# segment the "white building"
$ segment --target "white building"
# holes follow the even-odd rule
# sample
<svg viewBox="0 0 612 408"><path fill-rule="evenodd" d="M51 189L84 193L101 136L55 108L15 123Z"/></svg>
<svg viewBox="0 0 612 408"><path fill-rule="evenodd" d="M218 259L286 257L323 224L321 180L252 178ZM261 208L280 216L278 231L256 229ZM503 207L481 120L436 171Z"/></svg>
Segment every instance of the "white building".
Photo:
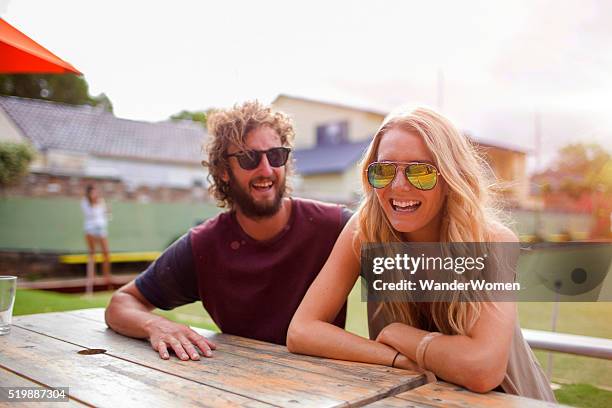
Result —
<svg viewBox="0 0 612 408"><path fill-rule="evenodd" d="M121 119L102 109L89 106L77 106L40 100L0 96L0 141L28 142L39 154L30 169L36 173L69 175L67 176L120 180L129 189L136 189L142 186L151 187L187 188L206 185L206 173L201 164L203 157L202 146L208 136L201 124L188 121L154 123Z"/></svg>
<svg viewBox="0 0 612 408"><path fill-rule="evenodd" d="M272 103L273 107L290 115L295 124L296 135L294 156L297 176L296 194L325 200L349 203L358 201L362 194L359 162L372 138L388 112L382 109L359 105L355 105L350 102L322 100L301 96L281 94ZM476 145L483 157L487 160L498 183L497 190L509 205L520 206L525 205L528 195L528 180L526 170L526 152L522 149L505 142L487 140L464 132Z"/></svg>

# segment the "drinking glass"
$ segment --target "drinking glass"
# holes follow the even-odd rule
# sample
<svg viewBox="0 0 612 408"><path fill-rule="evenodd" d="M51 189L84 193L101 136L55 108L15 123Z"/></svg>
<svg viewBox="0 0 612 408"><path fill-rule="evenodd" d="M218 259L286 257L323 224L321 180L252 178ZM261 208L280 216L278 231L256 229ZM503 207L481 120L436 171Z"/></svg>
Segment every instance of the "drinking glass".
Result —
<svg viewBox="0 0 612 408"><path fill-rule="evenodd" d="M17 276L0 276L0 335L4 335L9 334L13 308L15 299Z"/></svg>

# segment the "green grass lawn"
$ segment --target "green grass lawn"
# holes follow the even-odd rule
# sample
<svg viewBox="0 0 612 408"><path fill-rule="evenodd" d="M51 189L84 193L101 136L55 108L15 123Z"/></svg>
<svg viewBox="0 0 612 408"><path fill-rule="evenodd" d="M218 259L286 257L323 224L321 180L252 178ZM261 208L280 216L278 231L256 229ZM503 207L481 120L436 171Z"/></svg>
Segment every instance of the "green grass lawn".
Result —
<svg viewBox="0 0 612 408"><path fill-rule="evenodd" d="M37 313L41 313L73 310L77 309L106 307L110 299L112 292L97 292L90 296L82 295L65 294L48 291L26 290L18 289L14 309L14 316ZM170 311L156 310L156 313L178 322L211 330L218 331L217 327L203 308L200 301L192 304L183 306Z"/></svg>
<svg viewBox="0 0 612 408"><path fill-rule="evenodd" d="M605 338L612 338L612 326L609 321L612 316L612 303L607 302L589 303L575 303L567 302L559 304L559 312L557 326L558 332ZM553 380L564 383L581 383L597 385L612 389L612 361L560 353L553 353ZM519 303L519 315L522 327L532 329L551 330L551 318L553 307L552 303L533 303ZM549 353L541 351L534 351L543 368L546 369Z"/></svg>
<svg viewBox="0 0 612 408"><path fill-rule="evenodd" d="M612 361L554 353L553 366L553 380L563 386L554 392L560 403L581 407L603 407L612 406L612 392L597 387L612 388ZM612 312L612 303L561 303L557 330L561 332L608 338L612 338L612 326L608 323ZM110 298L111 292L99 292L89 297L84 295L72 295L49 292L26 290L18 290L14 311L14 315L59 311L106 306ZM156 313L186 324L213 330L219 330L199 302L177 308L171 311L156 311ZM522 328L549 330L552 304L548 303L520 303L519 314ZM367 337L367 321L365 304L360 301L359 287L355 286L349 298L347 329L352 332ZM536 351L536 355L545 369L548 353Z"/></svg>

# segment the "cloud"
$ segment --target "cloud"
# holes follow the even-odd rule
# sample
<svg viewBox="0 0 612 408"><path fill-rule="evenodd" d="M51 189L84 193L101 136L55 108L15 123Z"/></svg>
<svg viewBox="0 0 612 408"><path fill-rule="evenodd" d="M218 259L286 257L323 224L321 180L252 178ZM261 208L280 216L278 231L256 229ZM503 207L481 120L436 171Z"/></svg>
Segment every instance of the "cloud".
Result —
<svg viewBox="0 0 612 408"><path fill-rule="evenodd" d="M558 2L554 1L534 2L528 15L516 23L523 27L517 34L504 43L499 44L498 58L491 71L495 78L499 81L530 89L533 94L545 94L553 98L605 88L612 89L609 71L612 66L612 55L610 45L612 41L612 30L605 20L612 10L611 2L589 0L578 2Z"/></svg>

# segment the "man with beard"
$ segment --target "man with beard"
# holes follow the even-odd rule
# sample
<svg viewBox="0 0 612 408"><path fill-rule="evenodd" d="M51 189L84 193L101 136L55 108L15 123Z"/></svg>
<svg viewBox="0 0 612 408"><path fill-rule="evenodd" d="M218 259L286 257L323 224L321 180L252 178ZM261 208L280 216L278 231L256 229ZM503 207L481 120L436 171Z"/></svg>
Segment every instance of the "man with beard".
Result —
<svg viewBox="0 0 612 408"><path fill-rule="evenodd" d="M228 210L192 229L170 247L136 279L118 290L113 296L106 311L106 321L109 327L126 336L148 339L161 358L168 359L171 350L182 360L201 358L198 349L206 358L213 355L214 343L187 327L151 313L155 307L167 310L200 300L219 328L224 332L284 345L289 324L306 291L324 264L338 236L352 213L341 206L309 200L288 197L286 193L286 177L292 170L289 158L294 131L291 121L286 115L256 102L248 102L211 114L208 120L209 135L208 160L202 162L209 172L210 191L220 205ZM345 325L346 303L336 317L335 324L341 328Z"/></svg>

